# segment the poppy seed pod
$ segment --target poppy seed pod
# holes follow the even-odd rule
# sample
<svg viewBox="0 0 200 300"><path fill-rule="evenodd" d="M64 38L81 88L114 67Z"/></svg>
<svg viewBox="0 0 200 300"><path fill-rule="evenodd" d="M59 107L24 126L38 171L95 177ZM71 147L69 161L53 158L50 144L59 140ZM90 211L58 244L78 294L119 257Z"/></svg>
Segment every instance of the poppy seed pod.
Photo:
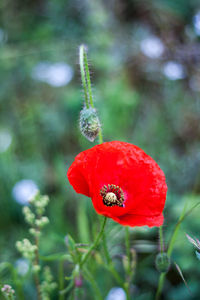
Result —
<svg viewBox="0 0 200 300"><path fill-rule="evenodd" d="M80 128L81 132L88 140L92 142L95 140L99 133L100 127L100 122L95 109L90 107L91 108L87 108L85 107L81 110L80 115Z"/></svg>
<svg viewBox="0 0 200 300"><path fill-rule="evenodd" d="M156 269L161 273L163 273L168 272L168 271L170 267L170 259L167 254L168 253L160 253L158 254L157 254L155 263L156 265Z"/></svg>
<svg viewBox="0 0 200 300"><path fill-rule="evenodd" d="M134 145L128 143L116 141L100 144L78 154L67 172L68 180L77 193L81 193L91 198L95 209L98 213L110 218L123 225L134 226L142 226L146 225L150 227L155 226L162 226L164 218L162 214L166 198L167 188L165 180L165 175L156 162L141 149Z"/></svg>

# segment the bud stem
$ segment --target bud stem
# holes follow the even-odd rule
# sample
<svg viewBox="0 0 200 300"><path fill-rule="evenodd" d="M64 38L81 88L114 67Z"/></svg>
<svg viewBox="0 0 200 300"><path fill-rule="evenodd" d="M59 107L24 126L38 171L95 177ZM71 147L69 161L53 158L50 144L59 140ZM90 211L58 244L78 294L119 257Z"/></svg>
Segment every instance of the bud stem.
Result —
<svg viewBox="0 0 200 300"><path fill-rule="evenodd" d="M87 57L86 50L84 45L81 45L79 49L79 58L81 77L84 90L85 99L86 107L88 108L91 106L93 109L94 107L92 96L92 92L90 76L89 68L88 63Z"/></svg>
<svg viewBox="0 0 200 300"><path fill-rule="evenodd" d="M161 255L164 251L164 245L163 234L163 230L161 225L159 228L159 233L160 245L160 249Z"/></svg>
<svg viewBox="0 0 200 300"><path fill-rule="evenodd" d="M96 239L89 249L87 253L83 258L80 264L80 267L82 267L89 257L91 253L98 245L101 238L103 234L107 219L107 217L104 217L102 224L101 229L99 233L96 238Z"/></svg>
<svg viewBox="0 0 200 300"><path fill-rule="evenodd" d="M99 144L102 144L103 142L103 140L102 131L100 127L99 134Z"/></svg>

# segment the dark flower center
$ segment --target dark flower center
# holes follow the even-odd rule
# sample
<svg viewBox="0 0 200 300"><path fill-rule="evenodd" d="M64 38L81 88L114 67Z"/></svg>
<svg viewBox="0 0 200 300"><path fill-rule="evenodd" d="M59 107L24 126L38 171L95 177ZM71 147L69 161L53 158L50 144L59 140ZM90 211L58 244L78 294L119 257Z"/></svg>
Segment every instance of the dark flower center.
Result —
<svg viewBox="0 0 200 300"><path fill-rule="evenodd" d="M124 198L124 194L121 188L120 187L113 184L109 184L106 186L105 184L100 190L100 195L102 196L104 205L109 206L116 206L123 207Z"/></svg>

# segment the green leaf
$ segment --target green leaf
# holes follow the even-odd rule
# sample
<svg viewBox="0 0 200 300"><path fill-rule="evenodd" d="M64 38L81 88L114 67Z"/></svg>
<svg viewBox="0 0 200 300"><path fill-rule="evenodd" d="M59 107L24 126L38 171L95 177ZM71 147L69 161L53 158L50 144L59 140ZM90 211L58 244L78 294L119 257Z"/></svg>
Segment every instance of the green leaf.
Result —
<svg viewBox="0 0 200 300"><path fill-rule="evenodd" d="M186 281L180 268L177 263L174 262L175 265L177 270L185 285L189 293L191 294L191 291Z"/></svg>
<svg viewBox="0 0 200 300"><path fill-rule="evenodd" d="M61 260L65 261L64 260L71 262L73 261L71 256L70 254L62 253L56 253L58 254L54 254L46 256L40 256L40 259L44 261L63 261Z"/></svg>
<svg viewBox="0 0 200 300"><path fill-rule="evenodd" d="M67 245L69 249L70 253L72 250L72 253L75 249L76 251L76 246L75 242L72 237L68 234L67 237Z"/></svg>

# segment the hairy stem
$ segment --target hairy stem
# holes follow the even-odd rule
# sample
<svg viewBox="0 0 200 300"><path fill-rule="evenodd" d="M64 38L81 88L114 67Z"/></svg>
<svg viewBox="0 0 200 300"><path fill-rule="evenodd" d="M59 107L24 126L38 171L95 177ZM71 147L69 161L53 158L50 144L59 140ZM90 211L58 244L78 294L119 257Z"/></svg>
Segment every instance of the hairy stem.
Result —
<svg viewBox="0 0 200 300"><path fill-rule="evenodd" d="M85 71L84 54L85 50L84 45L81 45L79 49L79 62L80 66L81 78L83 86L85 99L86 107L89 108L89 100L87 88L86 74Z"/></svg>
<svg viewBox="0 0 200 300"><path fill-rule="evenodd" d="M130 238L129 229L127 225L125 228L125 241L126 249L126 253L128 260L128 274L130 274L131 270L131 258L130 243Z"/></svg>
<svg viewBox="0 0 200 300"><path fill-rule="evenodd" d="M161 255L164 251L164 245L163 232L163 228L161 225L159 228L159 235L160 245L160 249Z"/></svg>
<svg viewBox="0 0 200 300"><path fill-rule="evenodd" d="M94 107L92 96L92 91L91 84L90 75L88 62L87 58L87 54L85 49L83 45L84 64L86 77L87 83L88 92L90 104L93 109Z"/></svg>
<svg viewBox="0 0 200 300"><path fill-rule="evenodd" d="M104 219L102 223L101 229L99 233L96 238L96 239L89 249L85 256L83 258L80 264L80 267L82 267L88 259L91 253L98 245L101 238L102 238L105 226L106 225L107 217L104 217Z"/></svg>
<svg viewBox="0 0 200 300"><path fill-rule="evenodd" d="M156 293L155 300L159 300L160 298L160 297L163 287L166 274L167 273L161 273L159 279L157 291Z"/></svg>
<svg viewBox="0 0 200 300"><path fill-rule="evenodd" d="M87 279L90 283L92 287L95 294L96 299L95 297L95 299L99 300L103 300L103 296L102 298L101 292L94 278L91 273L90 273L88 269L84 268L84 274Z"/></svg>
<svg viewBox="0 0 200 300"><path fill-rule="evenodd" d="M187 206L188 203L186 202L183 209L181 214L175 226L171 237L169 242L168 247L167 254L170 259L172 254L172 253L177 237L180 227L180 226L182 222L194 209L200 205L200 202L197 203L185 213ZM155 300L159 300L161 295L165 279L167 273L161 273L159 279L158 286L156 294Z"/></svg>
<svg viewBox="0 0 200 300"><path fill-rule="evenodd" d="M128 286L126 284L119 274L116 270L113 263L112 258L110 256L107 246L106 236L107 235L103 234L103 247L107 263L107 267L106 267L111 273L115 279L118 284L123 288L126 294L126 299L128 300L130 299Z"/></svg>

